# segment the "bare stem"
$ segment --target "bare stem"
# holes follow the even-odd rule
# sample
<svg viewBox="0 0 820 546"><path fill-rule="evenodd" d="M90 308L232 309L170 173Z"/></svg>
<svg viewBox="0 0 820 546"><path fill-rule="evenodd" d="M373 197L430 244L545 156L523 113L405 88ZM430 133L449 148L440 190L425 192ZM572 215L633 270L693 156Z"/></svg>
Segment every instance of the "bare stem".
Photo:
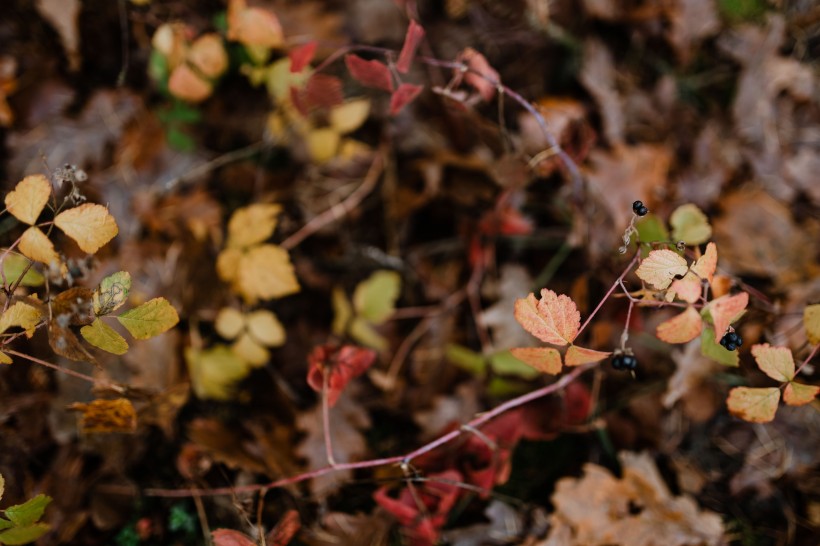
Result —
<svg viewBox="0 0 820 546"><path fill-rule="evenodd" d="M796 377L800 372L817 353L820 348L820 343L815 345L810 353L806 358L800 365L795 372L794 376Z"/></svg>
<svg viewBox="0 0 820 546"><path fill-rule="evenodd" d="M328 397L329 381L329 374L327 369L323 369L323 374L322 405L323 432L325 448L328 464L332 467L336 466L332 448L332 441L330 427L330 413Z"/></svg>

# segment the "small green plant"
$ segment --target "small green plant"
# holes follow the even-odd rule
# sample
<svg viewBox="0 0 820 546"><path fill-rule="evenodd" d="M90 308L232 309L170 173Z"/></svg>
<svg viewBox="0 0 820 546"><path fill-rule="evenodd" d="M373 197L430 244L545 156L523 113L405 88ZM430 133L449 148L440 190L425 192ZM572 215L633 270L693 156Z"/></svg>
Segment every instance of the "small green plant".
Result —
<svg viewBox="0 0 820 546"><path fill-rule="evenodd" d="M22 504L11 506L3 510L4 517L0 517L0 544L10 546L27 544L35 541L50 530L50 526L39 521L42 517L46 508L52 499L48 495L40 494ZM4 478L0 474L0 501L3 495L5 483Z"/></svg>

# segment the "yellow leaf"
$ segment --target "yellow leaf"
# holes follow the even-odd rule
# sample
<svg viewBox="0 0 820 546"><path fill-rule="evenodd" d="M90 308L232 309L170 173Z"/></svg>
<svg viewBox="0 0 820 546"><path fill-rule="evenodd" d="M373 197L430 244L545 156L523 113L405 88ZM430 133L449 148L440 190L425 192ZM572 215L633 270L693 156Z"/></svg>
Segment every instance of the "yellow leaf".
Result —
<svg viewBox="0 0 820 546"><path fill-rule="evenodd" d="M238 290L250 304L260 299L269 299L280 298L298 292L300 288L297 280L287 251L280 247L273 245L260 245L249 250L240 258L236 283Z"/></svg>
<svg viewBox="0 0 820 546"><path fill-rule="evenodd" d="M712 285L717 262L717 252L715 243L711 242L707 245L705 253L694 263L691 269L692 272L702 279L708 280L709 284Z"/></svg>
<svg viewBox="0 0 820 546"><path fill-rule="evenodd" d="M60 259L54 248L53 244L43 232L39 228L32 226L25 231L22 236L18 247L21 253L32 260L49 265L53 263L59 263Z"/></svg>
<svg viewBox="0 0 820 546"><path fill-rule="evenodd" d="M239 263L242 257L243 253L241 250L234 248L227 248L220 252L217 258L216 268L218 276L225 282L233 282L237 278L239 269Z"/></svg>
<svg viewBox="0 0 820 546"><path fill-rule="evenodd" d="M7 309L0 317L0 334L12 327L22 327L26 332L27 337L31 337L42 316L39 310L29 304L22 302L16 302Z"/></svg>
<svg viewBox="0 0 820 546"><path fill-rule="evenodd" d="M541 289L541 300L537 300L532 292L525 298L516 300L514 314L516 320L529 332L542 341L559 346L563 346L572 343L580 327L580 315L574 302L566 295L558 295L549 289Z"/></svg>
<svg viewBox="0 0 820 546"><path fill-rule="evenodd" d="M277 318L272 312L265 310L258 310L247 315L247 329L249 334L258 342L269 347L281 346L285 341L285 331L282 325Z"/></svg>
<svg viewBox="0 0 820 546"><path fill-rule="evenodd" d="M804 405L812 402L820 391L820 387L793 382L790 382L786 387L783 394L783 398L785 403L792 406Z"/></svg>
<svg viewBox="0 0 820 546"><path fill-rule="evenodd" d="M712 229L705 214L695 204L686 204L677 208L670 217L670 224L673 228L672 237L674 241L682 241L688 245L697 245L708 241L712 233Z"/></svg>
<svg viewBox="0 0 820 546"><path fill-rule="evenodd" d="M369 99L358 99L349 101L341 105L335 107L330 111L329 118L330 125L340 134L345 134L353 131L360 127L366 120L370 112L370 108L371 104Z"/></svg>
<svg viewBox="0 0 820 546"><path fill-rule="evenodd" d="M228 224L228 246L243 248L262 242L269 238L273 233L277 224L276 216L281 212L281 206L277 204L254 204L237 210L233 214Z"/></svg>
<svg viewBox="0 0 820 546"><path fill-rule="evenodd" d="M307 148L311 159L318 163L326 162L335 157L340 141L340 135L334 128L320 128L312 130L307 134L306 139Z"/></svg>
<svg viewBox="0 0 820 546"><path fill-rule="evenodd" d="M229 348L223 345L218 345L210 349L199 351L189 347L185 351L185 357L194 392L200 399L229 400L233 394L235 383L247 376L250 370L249 364L239 357Z"/></svg>
<svg viewBox="0 0 820 546"><path fill-rule="evenodd" d="M736 387L731 390L727 399L727 407L732 414L747 421L761 423L773 421L777 409L780 396L780 391L777 387L767 388L758 388Z"/></svg>
<svg viewBox="0 0 820 546"><path fill-rule="evenodd" d="M232 349L236 355L244 360L253 367L260 367L265 365L268 361L270 357L268 350L257 342L247 333L243 333L232 345Z"/></svg>
<svg viewBox="0 0 820 546"><path fill-rule="evenodd" d="M104 278L93 294L92 299L93 308L95 315L99 316L106 315L114 311L123 305L127 299L131 286L131 277L129 273L124 271L120 271Z"/></svg>
<svg viewBox="0 0 820 546"><path fill-rule="evenodd" d="M794 379L795 367L791 350L785 347L773 347L768 344L757 344L751 347L751 352L759 368L768 376L777 381L785 382Z"/></svg>
<svg viewBox="0 0 820 546"><path fill-rule="evenodd" d="M697 310L690 306L683 312L670 319L666 320L657 327L656 334L659 339L668 343L686 343L699 336L702 330L702 318Z"/></svg>
<svg viewBox="0 0 820 546"><path fill-rule="evenodd" d="M565 364L568 366L577 366L589 363L597 362L606 358L611 355L611 352L604 352L571 345L565 355Z"/></svg>
<svg viewBox="0 0 820 546"><path fill-rule="evenodd" d="M0 364L12 364L13 361L9 355L0 351ZM0 496L2 496L2 489L0 486Z"/></svg>
<svg viewBox="0 0 820 546"><path fill-rule="evenodd" d="M191 64L198 69L200 73L209 78L217 78L227 69L228 63L228 57L221 37L215 33L208 33L201 36L193 42L188 53L188 59Z"/></svg>
<svg viewBox="0 0 820 546"><path fill-rule="evenodd" d="M235 339L245 328L245 317L241 312L233 308L226 307L221 309L217 315L215 322L215 329L220 336L226 339Z"/></svg>
<svg viewBox="0 0 820 546"><path fill-rule="evenodd" d="M127 353L129 347L127 341L117 332L97 317L91 325L83 326L80 331L83 338L91 345L113 354L120 355Z"/></svg>
<svg viewBox="0 0 820 546"><path fill-rule="evenodd" d="M560 353L555 348L513 348L509 351L515 358L544 373L555 375L561 372L562 366Z"/></svg>
<svg viewBox="0 0 820 546"><path fill-rule="evenodd" d="M81 250L90 254L94 254L100 248L116 236L118 232L118 227L115 220L109 213L106 207L96 204L87 203L58 214L54 219L55 225L77 242Z"/></svg>
<svg viewBox="0 0 820 546"><path fill-rule="evenodd" d="M52 189L51 185L44 175L31 175L26 177L18 183L14 190L6 195L5 202L8 211L19 220L26 224L33 225L36 221L49 199Z"/></svg>
<svg viewBox="0 0 820 546"><path fill-rule="evenodd" d="M652 250L636 271L637 276L657 289L666 289L671 283L676 276L682 276L687 272L688 268L687 264L684 258L669 249Z"/></svg>
<svg viewBox="0 0 820 546"><path fill-rule="evenodd" d="M387 320L395 310L395 303L399 295L401 284L401 276L395 271L380 270L375 272L367 279L357 285L353 297L353 305L358 315L377 326Z"/></svg>
<svg viewBox="0 0 820 546"><path fill-rule="evenodd" d="M130 400L123 398L112 400L95 400L89 403L75 403L67 407L72 410L81 412L80 428L85 433L131 433L135 432L137 424L136 412Z"/></svg>
<svg viewBox="0 0 820 546"><path fill-rule="evenodd" d="M809 342L813 345L820 343L820 304L808 305L804 310L804 325Z"/></svg>
<svg viewBox="0 0 820 546"><path fill-rule="evenodd" d="M158 297L151 300L116 317L119 322L137 339L148 339L164 332L176 325L180 321L177 312L165 298Z"/></svg>
<svg viewBox="0 0 820 546"><path fill-rule="evenodd" d="M389 347L387 339L375 330L373 326L362 318L357 317L350 323L348 332L350 336L361 344L381 352L386 351Z"/></svg>
<svg viewBox="0 0 820 546"><path fill-rule="evenodd" d="M726 332L730 324L736 321L743 315L748 304L748 293L742 292L732 296L722 296L711 301L707 307L712 318L715 329L715 341L718 342Z"/></svg>
<svg viewBox="0 0 820 546"><path fill-rule="evenodd" d="M353 310L351 304L342 288L337 286L333 288L331 299L334 315L332 326L332 332L338 336L344 336L353 316Z"/></svg>

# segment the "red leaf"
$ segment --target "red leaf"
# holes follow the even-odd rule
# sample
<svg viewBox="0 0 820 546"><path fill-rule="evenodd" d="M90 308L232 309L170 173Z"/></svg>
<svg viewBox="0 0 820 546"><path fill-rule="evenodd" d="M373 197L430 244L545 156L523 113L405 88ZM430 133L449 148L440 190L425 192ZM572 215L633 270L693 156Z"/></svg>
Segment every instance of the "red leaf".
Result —
<svg viewBox="0 0 820 546"><path fill-rule="evenodd" d="M246 535L238 531L227 529L218 529L211 532L214 546L256 546L256 542Z"/></svg>
<svg viewBox="0 0 820 546"><path fill-rule="evenodd" d="M592 406L592 398L589 390L582 382L572 382L564 388L564 398L563 403L566 422L571 425L578 425L583 423L588 419Z"/></svg>
<svg viewBox="0 0 820 546"><path fill-rule="evenodd" d="M270 532L266 538L266 544L273 546L287 546L301 527L299 513L295 510L288 510L282 518Z"/></svg>
<svg viewBox="0 0 820 546"><path fill-rule="evenodd" d="M354 54L349 54L345 56L345 63L352 77L365 86L384 90L391 93L394 89L392 78L389 68L382 62L375 60L366 60Z"/></svg>
<svg viewBox="0 0 820 546"><path fill-rule="evenodd" d="M309 79L306 85L304 97L308 108L329 108L344 103L344 98L341 81L338 77L323 74L314 74Z"/></svg>
<svg viewBox="0 0 820 546"><path fill-rule="evenodd" d="M293 86L289 88L291 101L294 106L297 110L302 116L306 116L309 114L309 110L305 101L305 95L304 90L303 90Z"/></svg>
<svg viewBox="0 0 820 546"><path fill-rule="evenodd" d="M401 111L405 106L414 100L423 89L422 86L404 83L392 94L390 105L390 114L395 115Z"/></svg>
<svg viewBox="0 0 820 546"><path fill-rule="evenodd" d="M462 62L466 64L471 71L464 74L464 78L467 84L475 88L485 101L490 101L495 94L498 82L500 84L500 77L497 71L491 66L483 55L477 51L468 47L459 54L458 59Z"/></svg>
<svg viewBox="0 0 820 546"><path fill-rule="evenodd" d="M290 69L290 73L300 73L304 68L310 64L316 52L318 43L317 41L311 41L289 51L288 56L291 62Z"/></svg>
<svg viewBox="0 0 820 546"><path fill-rule="evenodd" d="M309 386L317 392L322 392L324 381L324 374L328 372L328 405L334 406L342 391L350 380L362 374L375 362L376 352L372 350L350 345L339 347L329 345L317 346L308 357L309 368L307 379Z"/></svg>
<svg viewBox="0 0 820 546"><path fill-rule="evenodd" d="M424 28L414 20L411 20L405 36L405 40L396 65L396 69L401 73L407 73L413 60L418 45L425 34Z"/></svg>

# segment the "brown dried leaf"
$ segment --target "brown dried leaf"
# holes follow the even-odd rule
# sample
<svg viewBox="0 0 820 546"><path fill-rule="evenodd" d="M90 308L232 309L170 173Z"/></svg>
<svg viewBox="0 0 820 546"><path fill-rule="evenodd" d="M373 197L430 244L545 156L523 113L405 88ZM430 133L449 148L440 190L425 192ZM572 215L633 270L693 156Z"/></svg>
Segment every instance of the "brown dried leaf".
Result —
<svg viewBox="0 0 820 546"><path fill-rule="evenodd" d="M68 409L81 412L80 427L83 433L89 434L100 433L132 433L136 431L137 421L136 413L131 401L125 398L120 398L113 400L95 400L89 403L77 403L70 405Z"/></svg>

